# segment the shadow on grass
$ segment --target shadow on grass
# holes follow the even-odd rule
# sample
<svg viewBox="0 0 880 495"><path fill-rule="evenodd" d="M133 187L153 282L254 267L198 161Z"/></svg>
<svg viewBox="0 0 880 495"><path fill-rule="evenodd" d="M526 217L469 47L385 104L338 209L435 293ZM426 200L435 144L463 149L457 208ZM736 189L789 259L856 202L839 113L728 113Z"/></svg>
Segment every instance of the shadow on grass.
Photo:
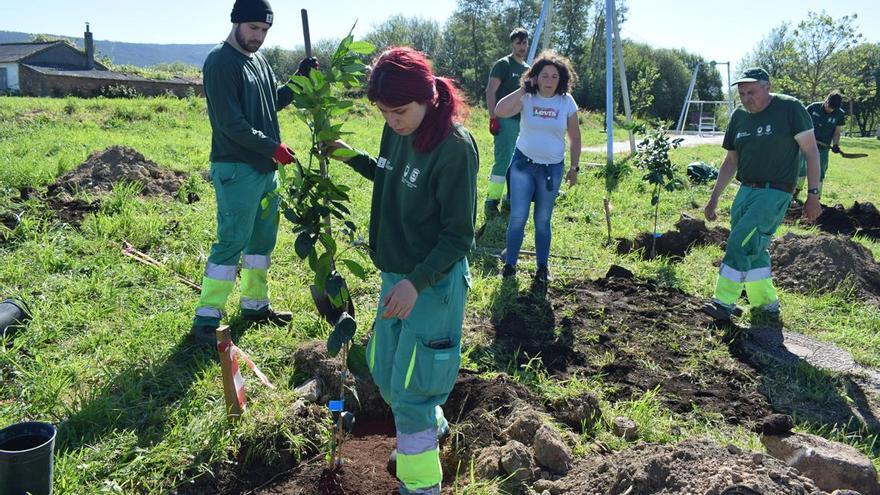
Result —
<svg viewBox="0 0 880 495"><path fill-rule="evenodd" d="M855 381L847 368L852 363L848 353L833 346L801 335L770 328L759 328L745 329L739 328L729 333L731 354L753 367L761 377L760 390L769 400L774 410L792 415L797 423L805 423L817 429L835 429L843 432L867 436L880 433L880 423L875 412L880 404L874 404L873 408L862 386ZM880 444L873 447L874 456L880 454Z"/></svg>
<svg viewBox="0 0 880 495"><path fill-rule="evenodd" d="M215 347L198 344L188 332L169 353L161 363L146 359L117 375L93 395L77 412L60 424L56 449L60 453L72 452L82 447L99 443L106 437L117 431L132 431L138 436L138 447L156 445L162 441L167 430L166 421L188 398L188 393L195 379L207 368L220 360ZM248 324L243 319L235 318L229 322L236 341Z"/></svg>

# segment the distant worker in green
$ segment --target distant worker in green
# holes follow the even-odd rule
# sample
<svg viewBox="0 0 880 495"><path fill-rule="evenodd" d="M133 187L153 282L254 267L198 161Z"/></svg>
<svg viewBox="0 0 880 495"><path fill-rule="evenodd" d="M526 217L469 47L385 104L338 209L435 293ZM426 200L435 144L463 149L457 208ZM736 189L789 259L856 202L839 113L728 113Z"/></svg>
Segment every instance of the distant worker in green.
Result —
<svg viewBox="0 0 880 495"><path fill-rule="evenodd" d="M806 108L813 122L815 138L817 143L821 168L819 189L822 190L829 163L829 151L836 153L842 153L839 145L842 128L845 123L846 113L842 108L843 97L840 92L835 90L828 94L824 101L812 103ZM798 187L794 196L796 200L806 178L806 162L801 154Z"/></svg>
<svg viewBox="0 0 880 495"><path fill-rule="evenodd" d="M489 116L490 132L494 137L494 164L490 173L485 204L485 217L490 218L499 214L499 206L505 193L505 185L507 181L507 172L514 152L519 131L520 119L519 113L506 118L500 118L495 113L496 103L509 94L519 89L521 76L530 67L525 61L529 48L529 33L523 28L519 27L510 32L511 53L495 62L491 70L486 88L486 100ZM509 190L503 202L502 208L509 210Z"/></svg>
<svg viewBox="0 0 880 495"><path fill-rule="evenodd" d="M373 65L366 94L385 119L377 156L362 152L344 162L373 183L369 228L369 246L373 262L380 272L381 288L373 330L366 349L368 366L384 400L390 405L396 426L397 444L387 466L400 480L399 494L440 495L442 476L439 441L450 430L441 407L454 387L461 360L461 339L465 305L470 279L467 256L474 243L477 175L479 158L476 143L470 132L459 123L467 108L452 80L435 76L425 55L408 47L390 49L379 55ZM343 141L337 141L333 146L349 148Z"/></svg>
<svg viewBox="0 0 880 495"><path fill-rule="evenodd" d="M211 166L210 170L217 201L217 232L202 279L202 290L191 331L199 343L216 343L216 331L225 313L226 302L234 287L239 263L241 259L241 311L245 320L282 326L292 321L292 313L274 311L269 305L268 276L271 254L276 243L279 219L277 198L269 201L266 210L261 209L261 200L277 188L277 164L290 164L294 159L293 151L281 141L277 111L292 103L294 93L286 86L277 87L275 76L265 57L258 52L275 17L267 0L236 0L231 15L232 29L227 39L208 54L203 69L208 115L212 127ZM316 59L305 60L301 67L317 67Z"/></svg>
<svg viewBox="0 0 880 495"><path fill-rule="evenodd" d="M732 315L741 313L736 304L744 289L751 307L753 323L777 326L781 324L779 300L772 282L771 263L768 248L773 235L783 219L794 191L798 173L798 151L806 155L809 187L804 212L807 220L814 221L820 213L819 188L820 175L818 154L811 118L799 100L786 95L771 93L768 73L762 68L749 68L733 83L737 88L742 105L734 111L724 137L723 148L727 150L717 181L705 209L706 219L715 221L718 201L723 191L734 177L741 183L731 209L731 228L712 300L703 306L702 310L720 322L729 321Z"/></svg>

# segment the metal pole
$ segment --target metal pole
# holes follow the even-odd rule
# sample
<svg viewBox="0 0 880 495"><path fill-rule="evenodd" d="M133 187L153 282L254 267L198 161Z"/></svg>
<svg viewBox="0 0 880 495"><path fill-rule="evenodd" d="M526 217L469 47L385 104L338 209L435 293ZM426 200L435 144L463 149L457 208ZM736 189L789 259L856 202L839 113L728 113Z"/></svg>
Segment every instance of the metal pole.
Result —
<svg viewBox="0 0 880 495"><path fill-rule="evenodd" d="M614 112L613 105L613 60L612 41L613 21L611 18L614 14L613 0L606 0L606 6L605 10L606 16L605 30L606 40L606 59L605 63L606 77L606 121L607 143L607 154L606 163L610 168L613 164L613 116Z"/></svg>
<svg viewBox="0 0 880 495"><path fill-rule="evenodd" d="M730 117L734 110L734 106L732 92L730 84L730 61L726 62L727 66L727 82L728 102L729 112L728 117Z"/></svg>
<svg viewBox="0 0 880 495"><path fill-rule="evenodd" d="M687 112L692 94L695 84L697 76L701 63L698 62L695 67L691 81L688 90L685 101L680 114L677 130L680 134L682 132L684 124L684 119L686 118Z"/></svg>
<svg viewBox="0 0 880 495"><path fill-rule="evenodd" d="M630 145L630 154L634 154L636 150L634 134L632 127L632 117L627 78L625 68L625 63L622 48L622 40L620 35L616 11L616 5L612 1L613 15L613 20L614 34L616 42L619 77L621 82L622 94L626 118L629 126L628 132Z"/></svg>
<svg viewBox="0 0 880 495"><path fill-rule="evenodd" d="M528 57L526 61L528 65L531 65L536 53L537 47L537 41L540 37L542 32L549 6L551 0L544 0L543 6L539 17L535 32L533 36Z"/></svg>
<svg viewBox="0 0 880 495"><path fill-rule="evenodd" d="M547 0L547 13L545 22L543 28L542 50L547 50L551 48L552 29L553 9L553 0Z"/></svg>

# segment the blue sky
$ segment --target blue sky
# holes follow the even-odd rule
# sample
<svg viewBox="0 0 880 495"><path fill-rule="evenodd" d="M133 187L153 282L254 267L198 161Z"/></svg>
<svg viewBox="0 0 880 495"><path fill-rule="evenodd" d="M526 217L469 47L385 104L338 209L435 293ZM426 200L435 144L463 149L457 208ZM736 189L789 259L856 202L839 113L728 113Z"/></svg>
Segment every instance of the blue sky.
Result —
<svg viewBox="0 0 880 495"><path fill-rule="evenodd" d="M737 62L774 27L785 21L797 22L805 17L807 12L826 10L835 17L857 13L861 31L869 41L880 42L880 11L875 0L739 0L735 2L704 0L628 0L629 19L621 28L624 37L659 47L684 48L710 59ZM85 20L89 21L97 39L133 42L166 43L213 43L224 39L229 30L229 15L233 0L156 0L133 2L114 0L35 0L28 2L17 2L14 9L6 8L0 18L0 30L81 36ZM293 46L303 43L299 8L308 8L313 39L337 38L345 34L353 22L358 19L356 34L362 35L391 15L420 16L445 21L455 8L456 0L310 0L303 2L273 0L276 22L269 34L267 45Z"/></svg>

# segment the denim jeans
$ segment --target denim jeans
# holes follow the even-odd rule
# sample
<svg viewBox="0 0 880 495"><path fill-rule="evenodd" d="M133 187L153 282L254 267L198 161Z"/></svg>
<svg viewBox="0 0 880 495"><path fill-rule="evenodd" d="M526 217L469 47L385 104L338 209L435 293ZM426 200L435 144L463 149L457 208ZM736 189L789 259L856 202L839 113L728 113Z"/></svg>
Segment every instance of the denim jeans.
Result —
<svg viewBox="0 0 880 495"><path fill-rule="evenodd" d="M548 266L551 237L551 215L561 184L564 166L563 162L552 164L537 164L517 149L514 153L509 170L510 180L511 212L507 232L506 263L515 267L524 236L525 225L528 219L531 203L534 199L535 247L538 266Z"/></svg>

